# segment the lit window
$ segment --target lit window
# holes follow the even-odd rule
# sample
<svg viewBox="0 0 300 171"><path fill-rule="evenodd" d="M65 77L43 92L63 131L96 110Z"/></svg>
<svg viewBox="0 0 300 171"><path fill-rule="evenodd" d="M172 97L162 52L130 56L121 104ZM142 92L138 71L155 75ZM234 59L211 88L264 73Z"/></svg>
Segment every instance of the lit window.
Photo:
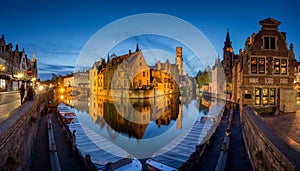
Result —
<svg viewBox="0 0 300 171"><path fill-rule="evenodd" d="M260 105L261 103L261 89L260 88L256 88L255 91L255 103L256 105Z"/></svg>
<svg viewBox="0 0 300 171"><path fill-rule="evenodd" d="M287 73L287 60L286 59L282 59L281 62L281 74L286 75Z"/></svg>
<svg viewBox="0 0 300 171"><path fill-rule="evenodd" d="M255 91L255 105L262 105L260 104L267 105L274 105L275 103L275 99L276 89L274 88L256 88Z"/></svg>
<svg viewBox="0 0 300 171"><path fill-rule="evenodd" d="M279 74L286 75L287 73L287 60L285 59L276 59L275 57L274 62L274 74Z"/></svg>
<svg viewBox="0 0 300 171"><path fill-rule="evenodd" d="M264 74L265 72L265 58L259 58L259 72L260 74Z"/></svg>
<svg viewBox="0 0 300 171"><path fill-rule="evenodd" d="M256 74L257 72L257 58L256 57L252 57L251 60L251 72L252 74Z"/></svg>
<svg viewBox="0 0 300 171"><path fill-rule="evenodd" d="M263 58L251 57L251 73L254 74L258 74L256 73L263 74L265 73L265 58Z"/></svg>
<svg viewBox="0 0 300 171"><path fill-rule="evenodd" d="M270 105L274 105L275 103L275 88L271 88L270 91Z"/></svg>
<svg viewBox="0 0 300 171"><path fill-rule="evenodd" d="M268 88L264 88L263 91L263 105L267 105L268 103L268 102L269 96L268 98L269 94L269 89Z"/></svg>
<svg viewBox="0 0 300 171"><path fill-rule="evenodd" d="M274 59L274 74L280 74L280 59Z"/></svg>

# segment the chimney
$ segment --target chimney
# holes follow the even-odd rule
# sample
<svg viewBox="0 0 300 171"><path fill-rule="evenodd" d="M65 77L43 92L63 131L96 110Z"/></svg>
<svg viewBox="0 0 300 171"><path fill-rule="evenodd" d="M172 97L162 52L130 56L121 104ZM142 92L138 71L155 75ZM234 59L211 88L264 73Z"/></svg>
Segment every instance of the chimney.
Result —
<svg viewBox="0 0 300 171"><path fill-rule="evenodd" d="M242 55L243 52L242 49L239 49L239 55Z"/></svg>
<svg viewBox="0 0 300 171"><path fill-rule="evenodd" d="M131 55L131 50L129 50L129 55Z"/></svg>
<svg viewBox="0 0 300 171"><path fill-rule="evenodd" d="M251 38L251 44L253 44L254 40L254 39L256 35L255 33L252 33Z"/></svg>

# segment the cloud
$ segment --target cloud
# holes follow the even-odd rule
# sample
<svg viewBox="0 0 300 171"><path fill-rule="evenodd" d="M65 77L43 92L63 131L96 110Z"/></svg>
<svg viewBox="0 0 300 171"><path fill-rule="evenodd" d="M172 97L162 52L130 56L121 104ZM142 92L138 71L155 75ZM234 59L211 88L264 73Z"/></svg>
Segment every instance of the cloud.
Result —
<svg viewBox="0 0 300 171"><path fill-rule="evenodd" d="M56 74L57 75L65 75L75 71L74 70L75 66L71 65L63 65L55 64L39 63L38 67L38 71L39 77L41 80L45 80L53 78L52 77L52 73Z"/></svg>
<svg viewBox="0 0 300 171"><path fill-rule="evenodd" d="M68 71L74 72L73 71L75 67L76 66L70 65L64 65L54 64L50 64L40 63L38 67L39 72L44 73L56 73Z"/></svg>

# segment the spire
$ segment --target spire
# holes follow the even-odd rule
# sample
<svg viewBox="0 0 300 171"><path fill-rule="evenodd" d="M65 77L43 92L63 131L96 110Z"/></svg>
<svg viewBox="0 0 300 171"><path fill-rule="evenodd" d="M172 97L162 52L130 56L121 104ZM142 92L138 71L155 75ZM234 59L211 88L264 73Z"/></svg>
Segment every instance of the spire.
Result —
<svg viewBox="0 0 300 171"><path fill-rule="evenodd" d="M224 49L228 48L232 48L229 34L229 28L227 28L226 41L225 39L224 45Z"/></svg>
<svg viewBox="0 0 300 171"><path fill-rule="evenodd" d="M109 52L108 54L107 63L111 62L110 61Z"/></svg>
<svg viewBox="0 0 300 171"><path fill-rule="evenodd" d="M3 33L0 40L0 42L4 42L5 44L5 40L4 35Z"/></svg>
<svg viewBox="0 0 300 171"><path fill-rule="evenodd" d="M138 43L138 38L137 38L136 51L136 52L140 51Z"/></svg>
<svg viewBox="0 0 300 171"><path fill-rule="evenodd" d="M32 62L35 63L36 63L36 52L34 51Z"/></svg>

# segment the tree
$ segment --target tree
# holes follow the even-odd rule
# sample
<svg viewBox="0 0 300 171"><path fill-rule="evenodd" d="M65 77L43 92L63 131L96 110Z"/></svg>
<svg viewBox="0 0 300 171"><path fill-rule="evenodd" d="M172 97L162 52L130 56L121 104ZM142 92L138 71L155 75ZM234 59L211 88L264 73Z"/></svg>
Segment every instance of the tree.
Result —
<svg viewBox="0 0 300 171"><path fill-rule="evenodd" d="M196 81L200 89L204 84L207 84L212 81L210 79L211 72L206 70L202 71L200 70L196 76Z"/></svg>

